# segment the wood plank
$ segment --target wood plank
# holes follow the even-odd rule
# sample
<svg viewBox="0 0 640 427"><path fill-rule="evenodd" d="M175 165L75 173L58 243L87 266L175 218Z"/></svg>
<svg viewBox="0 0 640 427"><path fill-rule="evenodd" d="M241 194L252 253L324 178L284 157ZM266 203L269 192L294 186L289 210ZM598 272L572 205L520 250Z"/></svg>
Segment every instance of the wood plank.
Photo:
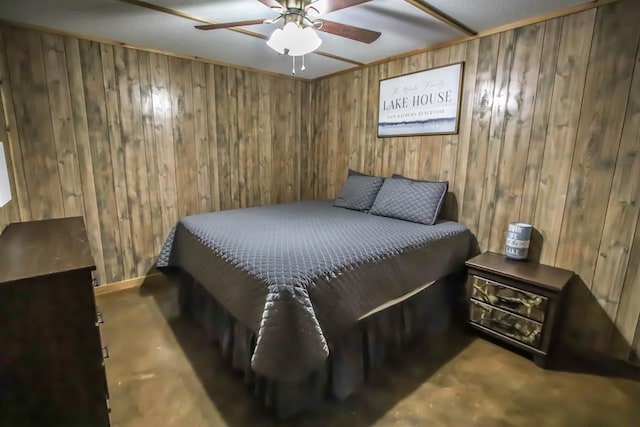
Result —
<svg viewBox="0 0 640 427"><path fill-rule="evenodd" d="M462 221L462 213L465 190L466 179L470 145L471 131L473 120L473 109L475 97L477 68L478 64L479 48L479 41L475 40L466 43L466 54L460 113L459 135L454 182L452 187L453 195L453 199L449 202L449 206L453 205L448 212L449 217L458 221Z"/></svg>
<svg viewBox="0 0 640 427"><path fill-rule="evenodd" d="M555 265L558 246L567 189L582 99L590 46L595 18L595 9L563 18L563 25L558 55L545 147L539 185L535 214L533 223L540 232L544 242L540 259L542 263Z"/></svg>
<svg viewBox="0 0 640 427"><path fill-rule="evenodd" d="M207 120L208 143L209 155L209 170L211 198L211 208L214 212L220 210L219 168L218 151L217 120L218 120L216 104L217 95L216 78L216 71L214 65L207 65L205 70L206 84Z"/></svg>
<svg viewBox="0 0 640 427"><path fill-rule="evenodd" d="M193 90L193 115L194 137L196 161L197 192L198 194L198 212L207 212L211 211L211 182L209 170L209 161L210 157L209 148L209 141L207 119L208 121L207 94L206 69L205 64L194 62L190 62Z"/></svg>
<svg viewBox="0 0 640 427"><path fill-rule="evenodd" d="M376 137L376 141L373 152L374 152L374 175L381 176L383 175L383 157L385 150L385 146L389 144L389 138L382 138ZM388 64L384 63L377 66L378 82L372 81L372 90L379 94L380 86L380 82L388 77ZM374 127L377 136L377 122L379 111L379 101L375 102L376 120ZM426 59L425 64L426 66Z"/></svg>
<svg viewBox="0 0 640 427"><path fill-rule="evenodd" d="M495 82L497 69L497 64L494 60L498 54L500 35L484 38L480 40L475 84L474 101L470 139L473 143L469 145L467 165L466 164L465 188L474 190L464 192L461 215L461 222L468 226L473 234L478 233L483 186L478 184L484 182L484 177L490 133L491 115Z"/></svg>
<svg viewBox="0 0 640 427"><path fill-rule="evenodd" d="M619 304L615 319L615 325L609 332L609 340L610 348L609 353L618 358L625 360L629 360L630 356L630 347L633 343L635 338L640 331L637 327L637 321L640 317L640 220L636 225L630 252L628 265L622 288ZM634 116L638 117L637 112Z"/></svg>
<svg viewBox="0 0 640 427"><path fill-rule="evenodd" d="M77 158L76 143L72 116L69 84L63 37L43 34L41 35L47 89L53 128L53 138L55 145L57 157L57 167L61 186L63 207L65 216L78 216L83 214L83 206L82 187Z"/></svg>
<svg viewBox="0 0 640 427"><path fill-rule="evenodd" d="M438 180L441 174L442 158L444 147L445 136L441 135L436 135L429 137L430 143L434 148L434 158L433 169L430 169L426 177L431 180L436 181ZM450 47L442 47L444 48L433 51L433 58L432 67L438 67L450 64Z"/></svg>
<svg viewBox="0 0 640 427"><path fill-rule="evenodd" d="M493 216L490 221L489 240L489 250L501 253L504 249L508 223L519 219L516 215L520 208L523 191L528 153L530 149L530 142L544 31L544 25L538 24L514 30L514 49L512 66L509 72L509 82L506 96L505 119L501 154L498 167L497 174Z"/></svg>
<svg viewBox="0 0 640 427"><path fill-rule="evenodd" d="M360 124L361 110L362 104L360 96L363 80L362 71L353 72L351 84L347 86L343 92L343 101L344 106L343 113L343 121L342 126L344 130L344 141L348 168L360 170L360 147L362 142L360 138L361 131Z"/></svg>
<svg viewBox="0 0 640 427"><path fill-rule="evenodd" d="M590 67L606 67L615 70L603 85L602 75L593 77L608 95L598 110L603 112L598 118L599 126L590 125L590 129L603 129L596 132L591 131L584 135L579 131L579 137L599 140L603 147L612 150L617 147L612 141L620 140L619 150L600 153L603 157L594 159L598 174L588 177L588 181L597 180L597 186L610 175L603 176L601 170L614 167L613 162L615 157L615 167L609 192L606 213L601 212L603 223L602 234L588 237L583 234L580 241L587 242L582 256L589 254L595 258L592 292L608 316L614 320L620 303L628 267L633 236L629 231L637 225L640 212L640 159L637 154L640 150L640 54L637 50L640 38L640 29L634 25L624 30L611 30L612 21L617 20L621 25L625 25L625 16L640 16L640 4L627 2L618 4L600 11L597 21L589 73L597 73ZM599 339L596 348L605 352L610 344L610 324L595 325ZM601 203L607 194L592 194L590 203ZM581 232L593 231L594 224L582 224ZM628 60L634 49L636 50L635 61ZM607 187L599 186L593 191L606 191ZM586 205L591 218L593 206ZM592 74L587 74L588 89ZM604 57L600 57L599 49L603 50ZM602 41L607 33L607 44ZM616 95L623 99L611 99ZM625 105L618 105L626 99ZM591 146L588 150L593 153Z"/></svg>
<svg viewBox="0 0 640 427"><path fill-rule="evenodd" d="M248 76L245 88L245 101L249 106L248 115L250 118L250 129L248 135L248 142L250 146L247 151L246 168L247 180L248 206L261 206L260 183L260 177L258 172L259 158L259 146L260 132L259 128L260 114L260 106L257 97L260 89L258 76ZM298 112L300 117L301 112Z"/></svg>
<svg viewBox="0 0 640 427"><path fill-rule="evenodd" d="M143 123L141 93L137 52L134 50L115 47L114 52L115 69L120 105L120 125L126 184L126 196L130 221L131 233L133 247L125 250L131 251L134 259L136 277L145 275L154 264L156 255L153 246L153 234L149 190L149 177L145 147L145 139Z"/></svg>
<svg viewBox="0 0 640 427"><path fill-rule="evenodd" d="M122 141L121 116L119 101L118 84L115 73L114 50L113 46L100 45L102 69L103 85L105 94L107 123L109 132L109 144L111 152L111 172L113 176L117 217L115 224L119 226L121 246L115 247L120 254L123 266L123 274L122 279L137 277L135 254L129 250L133 245L127 189L126 170L124 155L124 149Z"/></svg>
<svg viewBox="0 0 640 427"><path fill-rule="evenodd" d="M88 134L89 153L85 153L81 156L84 165L81 170L86 174L92 171L95 186L98 220L103 251L106 282L116 281L122 279L123 273L122 253L118 250L121 246L120 231L118 224L118 217L115 211L116 202L109 135L109 127L106 109L106 103L102 70L100 45L92 42L80 41L79 48L82 77ZM82 100L78 98L76 108L82 107ZM91 160L91 166L85 163ZM81 110L76 113L82 115Z"/></svg>
<svg viewBox="0 0 640 427"><path fill-rule="evenodd" d="M251 94L249 93L247 76L241 71L236 71L237 93L236 97L237 101L237 110L235 113L238 118L237 138L238 166L238 189L239 207L245 207L249 206L248 199L248 195L250 191L247 187L249 178L247 168L248 148L251 144L252 125L251 110Z"/></svg>
<svg viewBox="0 0 640 427"><path fill-rule="evenodd" d="M70 99L74 137L76 142L77 159L80 178L83 204L83 214L90 246L96 265L96 278L99 285L107 283L100 217L98 209L98 201L96 192L95 177L92 159L91 141L89 134L85 93L83 85L83 74L80 53L79 43L77 39L65 38L64 43L67 71L69 82Z"/></svg>
<svg viewBox="0 0 640 427"><path fill-rule="evenodd" d="M240 208L239 191L239 151L238 128L237 103L238 97L238 80L236 70L228 69L226 75L226 101L228 104L228 131L229 143L227 147L229 155L230 197L231 208Z"/></svg>
<svg viewBox="0 0 640 427"><path fill-rule="evenodd" d="M549 122L554 79L562 25L562 19L558 18L544 23L544 36L538 78L538 85L536 93L533 119L529 149L525 171L524 185L518 218L522 222L532 223L534 219L540 175L548 126Z"/></svg>
<svg viewBox="0 0 640 427"><path fill-rule="evenodd" d="M297 158L298 149L297 149L299 141L296 139L297 131L300 125L300 120L295 115L297 99L295 91L295 85L280 79L286 99L284 121L287 125L286 130L286 142L285 146L286 150L285 159L285 180L284 185L285 193L285 201L290 202L296 201L297 187L299 182L299 178L296 173L298 161Z"/></svg>
<svg viewBox="0 0 640 427"><path fill-rule="evenodd" d="M190 64L187 60L175 58L168 58L173 133L173 144L175 152L176 168L176 177L178 208L179 217L193 214L198 212L198 204L197 171L195 167L197 160L194 139L192 85Z"/></svg>
<svg viewBox="0 0 640 427"><path fill-rule="evenodd" d="M231 141L230 130L230 122L229 117L231 113L231 107L229 101L227 78L228 70L223 68L215 67L215 98L217 133L218 167L218 178L220 198L220 210L233 209L231 193L231 185L230 148Z"/></svg>
<svg viewBox="0 0 640 427"><path fill-rule="evenodd" d="M153 254L159 254L163 244L165 236L162 229L162 214L158 178L158 163L156 146L154 136L154 125L153 92L152 88L150 56L147 52L138 52L138 67L140 87L141 121L142 120L144 148L146 163L146 168L149 179L148 182L149 204L147 208L149 211L151 224L150 224L153 243Z"/></svg>
<svg viewBox="0 0 640 427"><path fill-rule="evenodd" d="M12 197L10 201L4 206L0 208L0 234L4 230L6 226L12 223L20 221L20 214L17 200L15 195L16 193L16 189L13 173L13 161L7 138L8 136L5 116L4 103L0 101L0 142L2 142L0 149L0 153L4 155L9 178L10 193Z"/></svg>
<svg viewBox="0 0 640 427"><path fill-rule="evenodd" d="M168 61L167 57L155 54L150 54L150 65L152 89L153 127L154 133L153 138L156 149L158 177L158 187L160 198L163 239L168 235L178 218L176 178L176 163L173 142L173 136L172 111Z"/></svg>
<svg viewBox="0 0 640 427"><path fill-rule="evenodd" d="M616 236L608 235L601 248L600 245L616 162L640 34L637 18L640 14L640 3L622 2L598 9L584 92L585 99L598 101L584 102L578 124L577 139L573 159L556 262L559 266L571 266L589 287L609 315L613 316L615 305L606 307L610 292L617 301L626 268L625 258L615 260L629 249L618 246ZM596 262L614 262L599 282L593 282ZM622 217L613 212L616 229L624 224L630 229L635 225L635 221L621 223ZM600 246L600 253L607 253L605 257L597 257ZM583 220L588 211L589 221Z"/></svg>
<svg viewBox="0 0 640 427"><path fill-rule="evenodd" d="M19 213L19 219L26 222L32 218L27 189L25 173L22 160L22 152L19 139L20 138L17 126L13 96L13 90L11 86L5 45L3 32L0 30L0 100L3 106L3 119L5 123L6 141L5 149L8 154L6 154L14 160L10 166L12 175L9 179L13 181L13 194L16 200L11 206L17 206Z"/></svg>
<svg viewBox="0 0 640 427"><path fill-rule="evenodd" d="M446 135L442 137L442 147L438 181L449 181L449 192L451 192L455 184L455 179L457 155L459 140L459 133L452 135ZM449 58L448 63L453 64L465 61L467 51L467 47L465 43L452 46L449 50ZM446 199L444 208L449 208L450 204ZM460 127L461 114L459 110L458 117ZM463 85L460 89L464 94L464 87L465 83L463 81Z"/></svg>
<svg viewBox="0 0 640 427"><path fill-rule="evenodd" d="M153 273L148 275L111 283L100 286L94 289L94 294L96 297L113 293L141 287L144 283L145 287L150 284L168 280L160 273Z"/></svg>
<svg viewBox="0 0 640 427"><path fill-rule="evenodd" d="M5 45L14 100L15 113L22 161L30 166L24 169L29 202L32 219L38 219L64 217L64 207L61 186L56 162L56 151L53 136L53 127L47 90L40 34L9 27L3 30L5 40L11 41Z"/></svg>
<svg viewBox="0 0 640 427"><path fill-rule="evenodd" d="M505 123L507 118L507 104L510 74L514 60L514 44L515 34L513 30L501 34L497 60L498 63L496 73L489 133L489 144L487 150L484 175L483 190L479 215L479 227L476 235L480 248L489 249L490 234L493 228L493 220L495 211L498 170L504 144Z"/></svg>

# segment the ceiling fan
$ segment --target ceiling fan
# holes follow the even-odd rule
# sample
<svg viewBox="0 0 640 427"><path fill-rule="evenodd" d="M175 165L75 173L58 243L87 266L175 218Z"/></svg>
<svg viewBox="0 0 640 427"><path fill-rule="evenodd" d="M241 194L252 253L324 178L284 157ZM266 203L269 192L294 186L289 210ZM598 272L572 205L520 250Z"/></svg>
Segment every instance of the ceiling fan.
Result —
<svg viewBox="0 0 640 427"><path fill-rule="evenodd" d="M370 30L317 18L318 15L343 9L371 1L371 0L257 0L281 14L277 17L272 19L259 19L215 24L199 25L194 28L202 30L209 30L263 24L270 24L282 21L284 25L274 31L267 43L271 48L282 54L293 56L302 56L315 50L319 47L322 41L317 35L314 30L328 33L360 42L370 44L379 38L382 33Z"/></svg>

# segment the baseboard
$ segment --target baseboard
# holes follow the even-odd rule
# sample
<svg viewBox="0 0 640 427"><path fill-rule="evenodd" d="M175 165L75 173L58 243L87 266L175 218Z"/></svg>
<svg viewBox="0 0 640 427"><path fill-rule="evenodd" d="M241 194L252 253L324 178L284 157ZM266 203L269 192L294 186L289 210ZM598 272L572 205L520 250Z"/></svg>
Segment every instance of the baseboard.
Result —
<svg viewBox="0 0 640 427"><path fill-rule="evenodd" d="M148 275L135 278L107 284L99 286L94 288L94 294L97 296L103 295L111 293L139 287L145 282L150 280L154 280L160 277L161 273L153 273Z"/></svg>

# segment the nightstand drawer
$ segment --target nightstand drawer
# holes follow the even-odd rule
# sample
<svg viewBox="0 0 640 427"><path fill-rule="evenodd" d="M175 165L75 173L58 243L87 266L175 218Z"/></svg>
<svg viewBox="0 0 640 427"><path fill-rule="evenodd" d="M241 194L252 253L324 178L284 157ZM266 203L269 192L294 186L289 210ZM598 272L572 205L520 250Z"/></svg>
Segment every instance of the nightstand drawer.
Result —
<svg viewBox="0 0 640 427"><path fill-rule="evenodd" d="M543 322L549 301L548 298L518 289L474 275L471 278L471 297L477 300L521 315L538 322Z"/></svg>
<svg viewBox="0 0 640 427"><path fill-rule="evenodd" d="M542 324L508 312L490 305L472 299L470 307L470 320L475 323L490 329L498 333L518 341L535 348L540 348L541 344L542 330Z"/></svg>

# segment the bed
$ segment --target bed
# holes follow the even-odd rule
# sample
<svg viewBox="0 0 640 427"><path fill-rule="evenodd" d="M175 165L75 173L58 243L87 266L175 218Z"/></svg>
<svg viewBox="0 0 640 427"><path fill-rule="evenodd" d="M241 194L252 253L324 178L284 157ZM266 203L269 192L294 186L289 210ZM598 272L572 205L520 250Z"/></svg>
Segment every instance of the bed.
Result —
<svg viewBox="0 0 640 427"><path fill-rule="evenodd" d="M241 369L260 397L281 416L290 416L312 405L328 394L344 399L364 378L366 371L382 361L387 347L439 320L429 316L451 300L447 279L461 270L468 256L471 237L469 230L459 223L441 220L430 226L333 206L333 201L305 201L300 202L195 215L183 218L174 227L164 245L156 265L162 270L178 268L181 272L180 298L182 312L202 325L212 340L219 342L235 368Z"/></svg>

